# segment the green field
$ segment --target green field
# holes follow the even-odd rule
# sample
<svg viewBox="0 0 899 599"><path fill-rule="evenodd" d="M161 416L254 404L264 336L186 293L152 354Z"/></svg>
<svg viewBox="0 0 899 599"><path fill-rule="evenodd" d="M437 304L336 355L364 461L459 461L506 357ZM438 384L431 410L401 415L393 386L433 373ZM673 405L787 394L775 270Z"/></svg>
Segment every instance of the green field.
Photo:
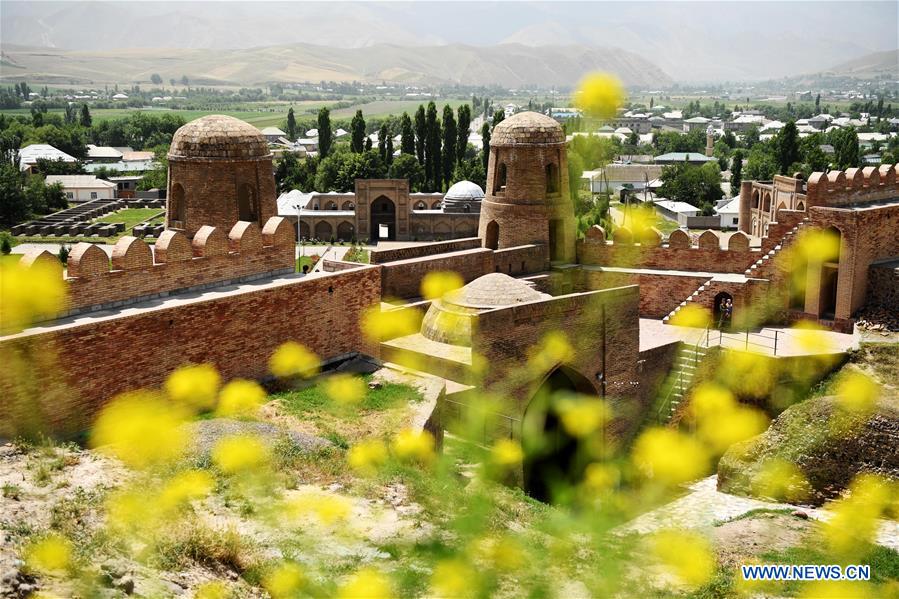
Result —
<svg viewBox="0 0 899 599"><path fill-rule="evenodd" d="M380 100L337 110L331 112L332 119L352 118L355 114L356 110L361 109L365 117L384 117L390 115L400 115L404 112L408 112L411 117L421 103L425 105L433 99L440 112L445 104L449 104L454 110L467 101L457 99L429 98L422 98L414 100Z"/></svg>
<svg viewBox="0 0 899 599"><path fill-rule="evenodd" d="M98 217L94 222L125 223L126 234L136 225L149 220L156 222L161 222L164 216L164 212L156 208L127 208Z"/></svg>

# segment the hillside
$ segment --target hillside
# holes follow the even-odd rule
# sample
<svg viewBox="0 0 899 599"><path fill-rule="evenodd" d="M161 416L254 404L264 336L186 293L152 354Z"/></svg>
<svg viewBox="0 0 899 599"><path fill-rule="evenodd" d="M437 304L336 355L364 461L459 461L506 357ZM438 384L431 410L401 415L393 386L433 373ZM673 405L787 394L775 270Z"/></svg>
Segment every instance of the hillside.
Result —
<svg viewBox="0 0 899 599"><path fill-rule="evenodd" d="M849 76L863 78L871 78L885 75L894 78L899 78L899 49L887 51L872 53L834 66L825 70L822 74L841 76Z"/></svg>
<svg viewBox="0 0 899 599"><path fill-rule="evenodd" d="M530 84L571 86L586 72L597 69L615 73L629 86L661 86L671 83L670 77L655 65L634 53L617 48L601 48L578 45L530 47L517 44L476 47L459 44L410 48L396 45L380 44L362 48L338 48L305 44L293 44L230 50L183 49L135 49L100 51L74 51L6 45L2 47L3 80L17 80L24 77L32 83L91 85L110 83L148 83L152 73L159 73L165 81L186 75L195 83L249 85L277 82L332 80L337 81L386 81L413 84L451 84L525 86Z"/></svg>

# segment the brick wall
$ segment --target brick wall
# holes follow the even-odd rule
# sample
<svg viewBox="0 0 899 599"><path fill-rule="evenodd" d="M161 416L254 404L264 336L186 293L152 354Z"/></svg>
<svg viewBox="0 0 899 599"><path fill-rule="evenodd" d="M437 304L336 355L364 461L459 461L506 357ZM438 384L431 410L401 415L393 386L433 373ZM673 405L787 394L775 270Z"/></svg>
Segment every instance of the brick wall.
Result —
<svg viewBox="0 0 899 599"><path fill-rule="evenodd" d="M69 257L67 273L68 295L68 315L104 308L115 307L154 297L161 297L176 291L201 288L279 273L293 272L295 268L293 235L289 223L280 217L271 217L261 232L255 223L237 222L228 234L212 227L202 227L191 242L183 233L170 230L163 233L156 245L155 255L143 240L125 236L114 246L111 261L104 251L92 244L80 243L74 247Z"/></svg>
<svg viewBox="0 0 899 599"><path fill-rule="evenodd" d="M855 204L894 199L899 197L899 165L883 165L879 167L852 168L845 171L831 171L827 173L814 173L809 177L806 194L810 206L821 206L840 207Z"/></svg>
<svg viewBox="0 0 899 599"><path fill-rule="evenodd" d="M320 277L291 276L287 281L272 281L255 289L217 292L171 305L152 306L127 314L66 321L0 339L0 354L7 365L0 373L0 396L10 399L0 406L0 436L13 435L11 411L21 417L40 417L40 424L62 434L83 430L100 407L112 396L129 390L159 386L173 369L187 363L212 362L225 378L242 377L258 379L266 376L268 356L282 343L291 339L307 346L324 360L357 351L375 355L376 348L365 342L358 326L361 312L380 301L379 268L362 266L355 270Z"/></svg>
<svg viewBox="0 0 899 599"><path fill-rule="evenodd" d="M370 264L378 264L435 255L443 253L472 249L481 247L481 240L477 236L458 240L431 243L391 249L373 249L370 253Z"/></svg>
<svg viewBox="0 0 899 599"><path fill-rule="evenodd" d="M869 268L867 288L867 304L879 306L893 310L899 313L899 259L890 262L873 265Z"/></svg>
<svg viewBox="0 0 899 599"><path fill-rule="evenodd" d="M647 318L662 318L667 315L709 279L704 276L689 276L649 273L624 272L583 269L580 278L580 287L588 290L607 289L629 285L639 285L639 316Z"/></svg>

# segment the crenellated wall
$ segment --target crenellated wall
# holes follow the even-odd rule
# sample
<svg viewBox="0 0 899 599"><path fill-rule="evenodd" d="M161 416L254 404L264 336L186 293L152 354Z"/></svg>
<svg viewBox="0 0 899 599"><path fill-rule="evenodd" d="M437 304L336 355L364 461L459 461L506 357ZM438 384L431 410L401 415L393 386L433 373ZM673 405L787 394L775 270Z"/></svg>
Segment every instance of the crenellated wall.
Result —
<svg viewBox="0 0 899 599"><path fill-rule="evenodd" d="M482 241L478 236L448 241L423 244L391 249L374 249L370 251L370 264L379 264L401 260L425 257L443 253L478 248L482 246Z"/></svg>
<svg viewBox="0 0 899 599"><path fill-rule="evenodd" d="M121 238L114 247L111 258L95 244L79 243L70 252L65 278L68 285L68 306L64 316L123 306L130 303L166 296L174 292L196 290L274 275L294 272L295 264L293 235L289 222L280 217L271 217L261 231L255 223L237 222L228 234L216 228L208 226L201 227L191 241L180 231L166 230L155 244L155 252L141 239L129 236ZM32 256L24 260L33 261L38 257ZM43 255L54 257L44 250Z"/></svg>
<svg viewBox="0 0 899 599"><path fill-rule="evenodd" d="M845 207L850 205L868 203L899 198L899 164L895 165L883 165L879 167L851 168L844 171L832 171L828 173L813 173L809 178L806 191L809 206Z"/></svg>

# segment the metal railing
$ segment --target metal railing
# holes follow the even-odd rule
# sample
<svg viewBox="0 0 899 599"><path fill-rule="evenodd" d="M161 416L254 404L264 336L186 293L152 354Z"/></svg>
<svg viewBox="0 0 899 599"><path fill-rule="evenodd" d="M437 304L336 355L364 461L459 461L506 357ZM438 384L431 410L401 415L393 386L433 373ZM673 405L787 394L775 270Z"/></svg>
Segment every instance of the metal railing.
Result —
<svg viewBox="0 0 899 599"><path fill-rule="evenodd" d="M676 379L670 381L670 386L666 395L660 404L657 413L657 421L662 422L663 414L671 409L671 404L675 391L679 390L684 394L687 386L691 381L698 367L700 351L703 347L703 341L707 344L704 347L708 347L708 337L709 329L707 328L703 336L698 339L696 343L690 346L693 350L692 365L694 372L689 378L689 381L685 381L686 373L683 367L683 363L677 363ZM680 358L682 350L678 350L678 358Z"/></svg>
<svg viewBox="0 0 899 599"><path fill-rule="evenodd" d="M784 332L776 329L771 332L774 334L768 334L746 330L741 332L729 332L722 329L712 329L708 327L705 332L705 347L711 347L715 346L727 349L743 349L744 351L770 350L773 356L777 355L779 344L782 348Z"/></svg>
<svg viewBox="0 0 899 599"><path fill-rule="evenodd" d="M522 419L498 412L489 412L489 415L496 417L502 422L506 424L509 439L516 439L521 438L522 428ZM454 418L461 421L464 411L470 409L471 405L444 397L441 401L446 412L442 412L441 416L447 416L447 420ZM483 423L482 444L487 445L490 440L506 436L498 434L501 427L497 426L490 427L490 419L485 418ZM497 434L489 435L491 430Z"/></svg>

